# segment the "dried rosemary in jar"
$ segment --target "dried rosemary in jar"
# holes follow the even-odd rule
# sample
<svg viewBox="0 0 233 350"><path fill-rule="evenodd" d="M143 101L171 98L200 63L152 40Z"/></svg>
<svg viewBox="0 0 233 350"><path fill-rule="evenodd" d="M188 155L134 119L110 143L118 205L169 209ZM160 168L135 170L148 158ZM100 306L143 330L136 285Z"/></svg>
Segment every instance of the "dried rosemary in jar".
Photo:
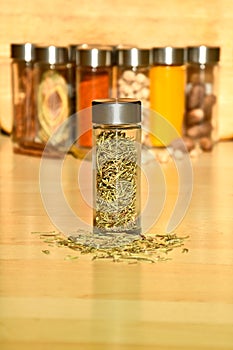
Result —
<svg viewBox="0 0 233 350"><path fill-rule="evenodd" d="M94 172L93 181L93 189L94 207L93 224L95 233L125 233L138 234L141 232L140 217L140 169L141 149L140 145L141 139L141 104L140 100L129 98L109 99L93 100L92 105L93 139L93 168Z"/></svg>

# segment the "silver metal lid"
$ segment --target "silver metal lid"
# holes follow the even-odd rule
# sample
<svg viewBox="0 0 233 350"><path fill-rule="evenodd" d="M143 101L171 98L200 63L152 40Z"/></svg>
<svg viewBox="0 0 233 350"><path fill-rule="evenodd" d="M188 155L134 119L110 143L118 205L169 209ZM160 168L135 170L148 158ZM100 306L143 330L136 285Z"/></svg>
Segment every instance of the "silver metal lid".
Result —
<svg viewBox="0 0 233 350"><path fill-rule="evenodd" d="M75 44L70 44L68 48L68 53L69 61L72 62L76 62L76 55L77 45Z"/></svg>
<svg viewBox="0 0 233 350"><path fill-rule="evenodd" d="M26 43L24 44L11 44L11 58L16 59L23 60L27 62L33 61L35 58L35 45L34 45L31 43Z"/></svg>
<svg viewBox="0 0 233 350"><path fill-rule="evenodd" d="M87 48L82 46L77 48L76 59L76 64L79 66L89 66L94 68L99 67L112 66L113 62L113 51L112 47L108 46L107 47L103 46L99 47L90 47L88 46Z"/></svg>
<svg viewBox="0 0 233 350"><path fill-rule="evenodd" d="M149 66L150 60L150 50L148 49L141 49L133 47L134 48L129 48L127 49L123 48L119 48L117 51L117 64L120 66L129 66L133 67L142 66Z"/></svg>
<svg viewBox="0 0 233 350"><path fill-rule="evenodd" d="M220 59L220 48L218 47L210 47L203 45L200 46L190 47L187 48L187 59L189 63L197 63L201 64L212 63L217 63Z"/></svg>
<svg viewBox="0 0 233 350"><path fill-rule="evenodd" d="M92 122L96 124L120 125L125 124L136 124L141 122L141 101L136 99L130 98L122 98L116 99L113 98L109 99L100 99L92 101Z"/></svg>
<svg viewBox="0 0 233 350"><path fill-rule="evenodd" d="M68 46L68 50L69 60L71 62L76 62L76 54L77 50L82 49L100 48L102 48L100 47L106 48L106 45L98 44L93 44L83 43L81 44L71 44ZM111 49L111 46L108 47Z"/></svg>
<svg viewBox="0 0 233 350"><path fill-rule="evenodd" d="M118 57L118 51L120 50L124 50L129 49L127 50L134 48L138 47L137 46L128 44L117 44L119 45L114 45L113 48L113 64L116 65L118 64L118 60L117 55Z"/></svg>
<svg viewBox="0 0 233 350"><path fill-rule="evenodd" d="M184 48L180 48L168 46L166 47L157 47L152 49L152 64L171 65L183 65L185 62L185 50Z"/></svg>
<svg viewBox="0 0 233 350"><path fill-rule="evenodd" d="M68 61L68 48L66 47L59 47L51 45L52 46L40 47L36 47L36 61L43 62L51 64L67 63Z"/></svg>

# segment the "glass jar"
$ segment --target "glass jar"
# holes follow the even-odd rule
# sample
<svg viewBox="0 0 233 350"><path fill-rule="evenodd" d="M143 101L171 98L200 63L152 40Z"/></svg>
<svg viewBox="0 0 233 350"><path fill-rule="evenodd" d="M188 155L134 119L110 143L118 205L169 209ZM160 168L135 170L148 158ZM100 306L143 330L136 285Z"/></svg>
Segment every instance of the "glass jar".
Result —
<svg viewBox="0 0 233 350"><path fill-rule="evenodd" d="M185 52L184 48L169 47L153 48L152 51L152 66L150 70L150 107L152 111L150 118L150 129L151 133L150 138L152 145L157 147L168 146L173 141L173 137L181 137L182 133L182 126L184 117L185 105L185 89L186 77L185 56ZM163 122L155 116L157 112L164 118Z"/></svg>
<svg viewBox="0 0 233 350"><path fill-rule="evenodd" d="M10 53L10 46L6 45L8 46L4 49L4 55L0 56L0 132L6 133L8 135L12 135L13 121L13 100L12 95L13 91L12 82L12 61Z"/></svg>
<svg viewBox="0 0 233 350"><path fill-rule="evenodd" d="M76 100L77 96L76 89L76 59L77 49L81 49L94 48L97 46L99 47L102 45L96 44L90 44L84 43L82 44L72 44L68 46L68 51L69 61L68 65L69 81L70 85L71 105L71 114L77 113L76 112L77 104Z"/></svg>
<svg viewBox="0 0 233 350"><path fill-rule="evenodd" d="M24 44L11 44L11 55L12 61L11 65L12 77L12 86L13 108L13 123L12 138L14 145L14 151L23 147L26 140L34 138L35 132L35 110L33 80L34 73L33 72L33 65L35 58L35 46L29 42Z"/></svg>
<svg viewBox="0 0 233 350"><path fill-rule="evenodd" d="M78 118L77 128L78 138L78 147L92 147L92 130L91 111L92 101L95 99L103 99L112 97L112 76L113 64L112 60L113 56L113 51L111 47L82 47L77 48L76 71L76 80L77 108L77 112L81 111L89 107L85 114L81 113Z"/></svg>
<svg viewBox="0 0 233 350"><path fill-rule="evenodd" d="M205 151L210 151L215 143L218 139L217 114L218 77L219 71L220 47L209 47L202 45L201 46L191 47L187 47L187 73L186 96L186 106L184 122L184 135L189 138L190 138L201 147Z"/></svg>
<svg viewBox="0 0 233 350"><path fill-rule="evenodd" d="M112 97L115 98L119 98L118 93L117 74L118 76L118 54L119 50L124 50L128 49L128 50L136 47L135 45L123 44L113 45L113 92Z"/></svg>
<svg viewBox="0 0 233 350"><path fill-rule="evenodd" d="M140 99L143 107L142 120L142 124L146 126L147 122L148 110L150 106L150 92L149 75L150 53L150 49L142 49L133 47L135 48L121 48L117 50L117 98L135 98Z"/></svg>
<svg viewBox="0 0 233 350"><path fill-rule="evenodd" d="M116 99L94 100L92 104L93 140L93 195L94 201L93 205L94 209L93 221L94 233L126 233L139 234L141 230L140 215L140 170L141 150L140 146L141 138L141 103L138 99Z"/></svg>
<svg viewBox="0 0 233 350"><path fill-rule="evenodd" d="M71 102L70 109L70 114L72 114L76 113L76 55L77 45L73 44L68 46L68 55L69 59L68 66L69 82L70 98Z"/></svg>
<svg viewBox="0 0 233 350"><path fill-rule="evenodd" d="M36 48L35 78L36 109L37 123L37 133L35 139L36 142L40 143L44 146L49 139L61 124L67 120L71 114L71 98L69 84L68 49L65 47L58 47L52 45L50 46ZM72 130L76 128L70 124L67 128L57 135L56 140L57 144L66 142L66 141L71 135Z"/></svg>

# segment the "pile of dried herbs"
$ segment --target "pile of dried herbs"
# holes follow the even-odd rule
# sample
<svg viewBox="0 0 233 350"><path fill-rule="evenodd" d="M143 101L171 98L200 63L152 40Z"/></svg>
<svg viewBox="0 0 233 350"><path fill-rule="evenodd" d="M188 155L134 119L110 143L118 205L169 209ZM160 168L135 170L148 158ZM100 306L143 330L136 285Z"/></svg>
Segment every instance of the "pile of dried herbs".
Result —
<svg viewBox="0 0 233 350"><path fill-rule="evenodd" d="M64 259L69 260L78 259L83 254L89 254L92 260L101 259L106 259L116 262L121 262L136 263L141 261L153 263L172 259L167 254L176 248L181 248L182 253L187 253L188 249L184 247L184 243L188 236L179 237L176 233L166 234L158 234L154 235L150 234L146 235L141 235L134 239L127 239L128 234L124 236L122 242L122 236L106 240L105 238L97 235L80 230L80 232L75 236L67 237L60 233L52 232L46 232L42 233L38 232L32 232L38 234L41 239L51 247L64 247L73 251L74 255L67 255ZM41 251L46 255L50 254L50 249L45 249Z"/></svg>

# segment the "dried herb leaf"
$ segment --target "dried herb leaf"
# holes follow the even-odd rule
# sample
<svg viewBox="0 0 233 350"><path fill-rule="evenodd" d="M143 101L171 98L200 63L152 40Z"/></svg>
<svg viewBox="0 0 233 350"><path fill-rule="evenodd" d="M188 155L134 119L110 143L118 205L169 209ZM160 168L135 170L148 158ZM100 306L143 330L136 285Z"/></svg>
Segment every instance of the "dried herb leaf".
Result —
<svg viewBox="0 0 233 350"><path fill-rule="evenodd" d="M48 250L42 250L43 253L47 255L51 254L50 253L50 251Z"/></svg>

